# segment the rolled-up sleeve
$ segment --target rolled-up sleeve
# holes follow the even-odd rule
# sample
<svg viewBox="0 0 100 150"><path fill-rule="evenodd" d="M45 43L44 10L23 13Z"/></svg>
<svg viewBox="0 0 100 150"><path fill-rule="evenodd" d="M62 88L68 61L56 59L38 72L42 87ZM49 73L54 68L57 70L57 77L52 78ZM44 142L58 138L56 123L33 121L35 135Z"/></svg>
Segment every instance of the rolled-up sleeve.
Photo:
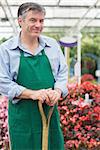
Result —
<svg viewBox="0 0 100 150"><path fill-rule="evenodd" d="M68 92L67 88L68 76L68 69L67 64L65 60L65 58L59 45L58 43L57 46L59 58L59 65L58 72L56 77L56 81L54 87L54 88L58 88L62 90L62 96L65 97L66 96Z"/></svg>
<svg viewBox="0 0 100 150"><path fill-rule="evenodd" d="M9 64L10 58L8 53L5 49L5 47L1 46L0 47L0 94L4 95L8 97L8 99L13 100L15 96L16 97L19 96L22 92L24 89L25 91L25 87L19 85L15 82L13 80L11 76L10 69L10 62Z"/></svg>

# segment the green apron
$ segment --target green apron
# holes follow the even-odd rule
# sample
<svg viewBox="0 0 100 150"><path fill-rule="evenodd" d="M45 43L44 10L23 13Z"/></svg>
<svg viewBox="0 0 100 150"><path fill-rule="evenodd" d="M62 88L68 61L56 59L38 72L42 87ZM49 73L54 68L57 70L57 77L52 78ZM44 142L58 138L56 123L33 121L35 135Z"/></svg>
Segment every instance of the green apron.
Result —
<svg viewBox="0 0 100 150"><path fill-rule="evenodd" d="M27 100L23 99L24 100L20 100L17 104L12 104L11 100L10 102L9 100L8 119L9 124L10 144L11 150L42 150L42 122L41 117L38 106L38 101L36 100L30 100L32 99ZM20 85L21 85L29 89L36 90L42 89L53 88L54 86L54 79L49 61L46 55L45 54L44 50L42 50L42 54L40 55L24 57L24 54L22 50L20 50L21 52L19 70L17 80L16 82ZM48 146L48 150L64 150L64 141L60 125L59 113L58 112L57 105L55 105L53 113L51 118L49 130ZM43 102L43 106L45 114L47 115L50 108L51 107L44 103Z"/></svg>

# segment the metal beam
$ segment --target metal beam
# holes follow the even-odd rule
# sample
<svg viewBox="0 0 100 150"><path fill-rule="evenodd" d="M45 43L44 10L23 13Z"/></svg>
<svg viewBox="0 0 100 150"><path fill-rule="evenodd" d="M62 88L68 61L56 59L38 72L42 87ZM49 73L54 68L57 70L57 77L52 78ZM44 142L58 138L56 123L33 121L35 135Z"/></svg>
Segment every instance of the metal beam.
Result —
<svg viewBox="0 0 100 150"><path fill-rule="evenodd" d="M91 6L86 5L88 6L84 5L86 6L82 5L81 6L79 5L72 5L74 6L70 5L67 5L59 4L59 2L57 3L59 7L64 8L69 8L73 9L74 8L78 9L79 7L79 9L83 8L87 8L86 9L90 7ZM56 5L45 5L47 4L43 5L43 7L47 8L46 7L48 8L49 6L50 8L53 7L51 8L56 7L58 6ZM10 7L19 7L19 5L17 4L10 4ZM95 6L95 8L100 8L100 6ZM5 4L4 5L5 7Z"/></svg>
<svg viewBox="0 0 100 150"><path fill-rule="evenodd" d="M16 35L18 31L17 30L17 29L13 16L9 5L7 1L8 0L4 0L3 3L1 0L0 4L1 2L1 6L5 14L5 17L9 19L10 25L12 26L13 30L13 34Z"/></svg>
<svg viewBox="0 0 100 150"><path fill-rule="evenodd" d="M80 22L81 23L83 19L85 19L87 14L89 13L91 9L95 8L96 10L97 5L100 0L96 0L96 1L93 5L88 8L88 9L81 18L79 18L76 24L67 31L67 35L69 33L71 33L72 37L73 35L73 31L77 31L76 32L75 34L79 32L81 29L82 31L82 27L80 26ZM91 21L91 18L90 19Z"/></svg>

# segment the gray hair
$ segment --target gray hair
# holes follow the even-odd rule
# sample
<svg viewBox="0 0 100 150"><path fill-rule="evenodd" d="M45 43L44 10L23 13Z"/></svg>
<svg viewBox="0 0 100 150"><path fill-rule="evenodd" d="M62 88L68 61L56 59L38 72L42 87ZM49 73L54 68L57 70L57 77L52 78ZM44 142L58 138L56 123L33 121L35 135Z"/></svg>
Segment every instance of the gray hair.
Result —
<svg viewBox="0 0 100 150"><path fill-rule="evenodd" d="M33 10L31 11L36 11L44 13L45 16L46 13L45 8L41 5L36 3L30 2L26 2L28 3L23 3L23 4L19 6L17 17L18 15L18 17L23 15L24 14L28 13L26 12Z"/></svg>

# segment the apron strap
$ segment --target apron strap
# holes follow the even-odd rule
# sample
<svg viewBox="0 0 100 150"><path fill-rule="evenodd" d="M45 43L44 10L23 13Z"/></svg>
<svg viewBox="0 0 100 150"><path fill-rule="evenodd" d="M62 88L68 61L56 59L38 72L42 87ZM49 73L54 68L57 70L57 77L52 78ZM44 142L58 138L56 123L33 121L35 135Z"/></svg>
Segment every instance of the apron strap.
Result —
<svg viewBox="0 0 100 150"><path fill-rule="evenodd" d="M20 54L22 56L24 56L24 51L23 50L19 48ZM42 55L46 55L45 54L44 48L43 50L41 50Z"/></svg>
<svg viewBox="0 0 100 150"><path fill-rule="evenodd" d="M20 55L23 56L24 56L24 51L23 50L19 48L20 52Z"/></svg>
<svg viewBox="0 0 100 150"><path fill-rule="evenodd" d="M41 51L42 55L45 55L45 53L44 49Z"/></svg>

